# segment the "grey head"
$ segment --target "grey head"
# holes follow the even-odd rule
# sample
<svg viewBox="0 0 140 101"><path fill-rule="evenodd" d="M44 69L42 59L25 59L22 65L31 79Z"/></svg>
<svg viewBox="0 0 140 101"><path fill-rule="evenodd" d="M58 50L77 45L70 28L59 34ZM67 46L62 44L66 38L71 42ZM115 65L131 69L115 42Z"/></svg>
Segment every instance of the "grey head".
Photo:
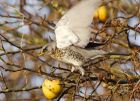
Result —
<svg viewBox="0 0 140 101"><path fill-rule="evenodd" d="M42 47L41 52L43 52L47 51L47 53L50 53L56 49L56 42L51 42Z"/></svg>

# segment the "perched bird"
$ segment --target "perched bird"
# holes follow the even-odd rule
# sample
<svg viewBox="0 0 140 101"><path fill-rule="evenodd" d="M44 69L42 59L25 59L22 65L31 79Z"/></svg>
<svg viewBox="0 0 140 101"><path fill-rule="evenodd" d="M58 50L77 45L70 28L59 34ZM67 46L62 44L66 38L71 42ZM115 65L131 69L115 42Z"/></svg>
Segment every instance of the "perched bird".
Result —
<svg viewBox="0 0 140 101"><path fill-rule="evenodd" d="M47 50L47 53L53 58L65 63L71 64L73 66L71 71L73 71L76 69L78 69L81 73L83 75L86 73L82 67L89 59L92 59L103 56L103 55L107 54L107 52L100 50L88 50L84 49L89 42L91 31L90 26L92 22L93 18L93 16L95 12L101 4L103 2L100 0L82 0L82 1L73 7L60 19L56 25L55 34L56 38L56 42L53 42L48 44L42 48L42 51Z"/></svg>
<svg viewBox="0 0 140 101"><path fill-rule="evenodd" d="M89 61L89 60L94 59L101 57L102 57L107 54L108 54L108 53L102 50L89 50L85 49L75 46L71 46L64 48L58 48L56 47L56 43L54 42L52 42L46 45L42 48L42 52L48 51L47 52L47 54L52 57L52 58L65 63L72 65L72 67L71 71L72 73L75 69L80 71L83 76L85 74L85 70L82 67L83 65Z"/></svg>

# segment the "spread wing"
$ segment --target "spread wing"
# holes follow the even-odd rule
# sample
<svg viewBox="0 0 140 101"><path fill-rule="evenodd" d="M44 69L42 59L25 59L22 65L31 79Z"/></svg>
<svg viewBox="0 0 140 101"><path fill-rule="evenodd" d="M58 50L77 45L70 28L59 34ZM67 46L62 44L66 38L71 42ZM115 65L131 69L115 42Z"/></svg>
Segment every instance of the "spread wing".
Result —
<svg viewBox="0 0 140 101"><path fill-rule="evenodd" d="M80 47L85 47L89 42L91 30L90 32L90 25L91 25L94 13L99 6L101 5L102 1L100 0L82 0L82 1L69 10L59 21L56 25L55 33L56 35L56 39L57 47L60 48L69 47L67 46L74 45Z"/></svg>

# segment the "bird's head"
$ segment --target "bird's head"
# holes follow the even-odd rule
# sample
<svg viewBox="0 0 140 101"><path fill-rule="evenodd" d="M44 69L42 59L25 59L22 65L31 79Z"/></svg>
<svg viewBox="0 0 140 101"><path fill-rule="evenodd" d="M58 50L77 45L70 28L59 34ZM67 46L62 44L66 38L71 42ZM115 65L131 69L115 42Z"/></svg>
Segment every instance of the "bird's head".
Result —
<svg viewBox="0 0 140 101"><path fill-rule="evenodd" d="M50 54L56 49L56 42L52 42L50 43L49 43L42 47L40 54L41 55L45 53L46 51L49 55Z"/></svg>

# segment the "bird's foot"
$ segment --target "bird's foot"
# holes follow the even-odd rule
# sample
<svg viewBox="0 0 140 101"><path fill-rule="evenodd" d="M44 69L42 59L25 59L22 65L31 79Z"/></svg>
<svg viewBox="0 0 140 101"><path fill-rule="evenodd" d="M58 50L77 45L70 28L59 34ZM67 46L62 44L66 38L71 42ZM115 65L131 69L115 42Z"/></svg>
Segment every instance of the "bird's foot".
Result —
<svg viewBox="0 0 140 101"><path fill-rule="evenodd" d="M76 67L72 66L71 71L72 72L74 72L75 68Z"/></svg>
<svg viewBox="0 0 140 101"><path fill-rule="evenodd" d="M85 71L82 67L78 67L78 69L81 73L83 77L85 75Z"/></svg>
<svg viewBox="0 0 140 101"><path fill-rule="evenodd" d="M75 72L73 71L78 70L81 72L82 76L85 75L85 70L81 67L76 67L72 66L71 72Z"/></svg>

